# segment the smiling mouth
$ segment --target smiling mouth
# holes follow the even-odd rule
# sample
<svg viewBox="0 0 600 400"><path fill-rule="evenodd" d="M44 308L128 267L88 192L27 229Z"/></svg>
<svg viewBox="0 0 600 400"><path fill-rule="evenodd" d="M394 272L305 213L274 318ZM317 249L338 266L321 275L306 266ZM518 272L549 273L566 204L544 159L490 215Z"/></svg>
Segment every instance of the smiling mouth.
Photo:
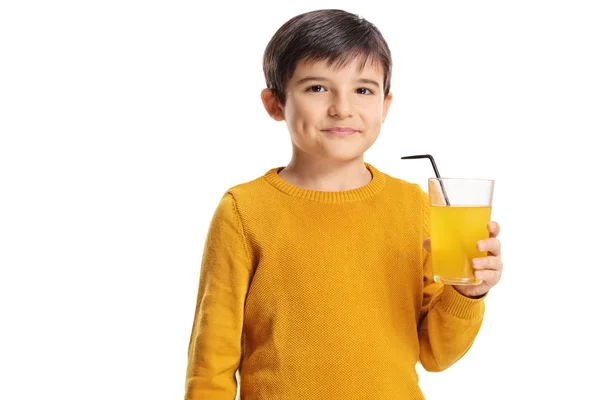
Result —
<svg viewBox="0 0 600 400"><path fill-rule="evenodd" d="M358 132L357 130L346 128L331 128L333 129L328 129L324 131L335 136L342 136L342 137L351 135Z"/></svg>

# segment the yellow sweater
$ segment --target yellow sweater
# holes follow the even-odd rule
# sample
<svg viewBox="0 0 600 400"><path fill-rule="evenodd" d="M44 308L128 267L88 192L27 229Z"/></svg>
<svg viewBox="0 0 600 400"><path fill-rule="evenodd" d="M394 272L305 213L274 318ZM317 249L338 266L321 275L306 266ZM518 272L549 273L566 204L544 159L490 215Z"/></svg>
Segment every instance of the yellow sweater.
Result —
<svg viewBox="0 0 600 400"><path fill-rule="evenodd" d="M372 175L372 182L360 188L342 192L322 192L303 189L289 184L276 173L283 167L270 169L264 176L231 188L225 193L216 210L207 235L202 261L196 310L189 346L185 399L204 400L235 400L237 387L235 371L240 370L241 400L360 400L423 399L415 367L418 360L427 371L439 371L447 368L463 356L472 344L481 326L484 310L483 300L464 297L455 290L432 281L430 260L421 243L429 234L429 213L427 195L416 185L390 176L365 163Z"/></svg>

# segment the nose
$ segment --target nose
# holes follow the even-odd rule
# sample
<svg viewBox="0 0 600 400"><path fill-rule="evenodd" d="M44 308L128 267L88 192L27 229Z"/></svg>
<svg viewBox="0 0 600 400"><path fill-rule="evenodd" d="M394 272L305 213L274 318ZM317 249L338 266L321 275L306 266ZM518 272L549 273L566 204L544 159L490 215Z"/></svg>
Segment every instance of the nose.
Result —
<svg viewBox="0 0 600 400"><path fill-rule="evenodd" d="M352 102L348 97L340 94L339 94L334 97L331 105L328 110L329 115L333 117L343 118L352 117L354 114L354 110Z"/></svg>

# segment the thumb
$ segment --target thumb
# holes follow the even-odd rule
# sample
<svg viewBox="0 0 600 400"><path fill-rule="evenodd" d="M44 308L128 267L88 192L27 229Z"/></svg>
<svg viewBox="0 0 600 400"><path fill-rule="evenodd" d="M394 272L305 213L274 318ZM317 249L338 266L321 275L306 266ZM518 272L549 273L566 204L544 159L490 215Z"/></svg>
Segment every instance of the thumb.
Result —
<svg viewBox="0 0 600 400"><path fill-rule="evenodd" d="M423 248L429 252L431 252L431 243L430 238L426 238L423 243Z"/></svg>

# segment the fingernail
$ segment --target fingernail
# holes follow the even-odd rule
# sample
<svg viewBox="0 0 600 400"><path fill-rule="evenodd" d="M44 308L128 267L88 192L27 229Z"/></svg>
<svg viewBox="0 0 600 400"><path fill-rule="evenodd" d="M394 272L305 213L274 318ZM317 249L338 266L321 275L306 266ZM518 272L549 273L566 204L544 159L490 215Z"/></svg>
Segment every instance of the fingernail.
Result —
<svg viewBox="0 0 600 400"><path fill-rule="evenodd" d="M477 243L477 247L479 251L484 251L485 249L485 243L484 241L480 241Z"/></svg>
<svg viewBox="0 0 600 400"><path fill-rule="evenodd" d="M473 259L473 266L475 267L479 267L481 264L481 260L479 259Z"/></svg>

